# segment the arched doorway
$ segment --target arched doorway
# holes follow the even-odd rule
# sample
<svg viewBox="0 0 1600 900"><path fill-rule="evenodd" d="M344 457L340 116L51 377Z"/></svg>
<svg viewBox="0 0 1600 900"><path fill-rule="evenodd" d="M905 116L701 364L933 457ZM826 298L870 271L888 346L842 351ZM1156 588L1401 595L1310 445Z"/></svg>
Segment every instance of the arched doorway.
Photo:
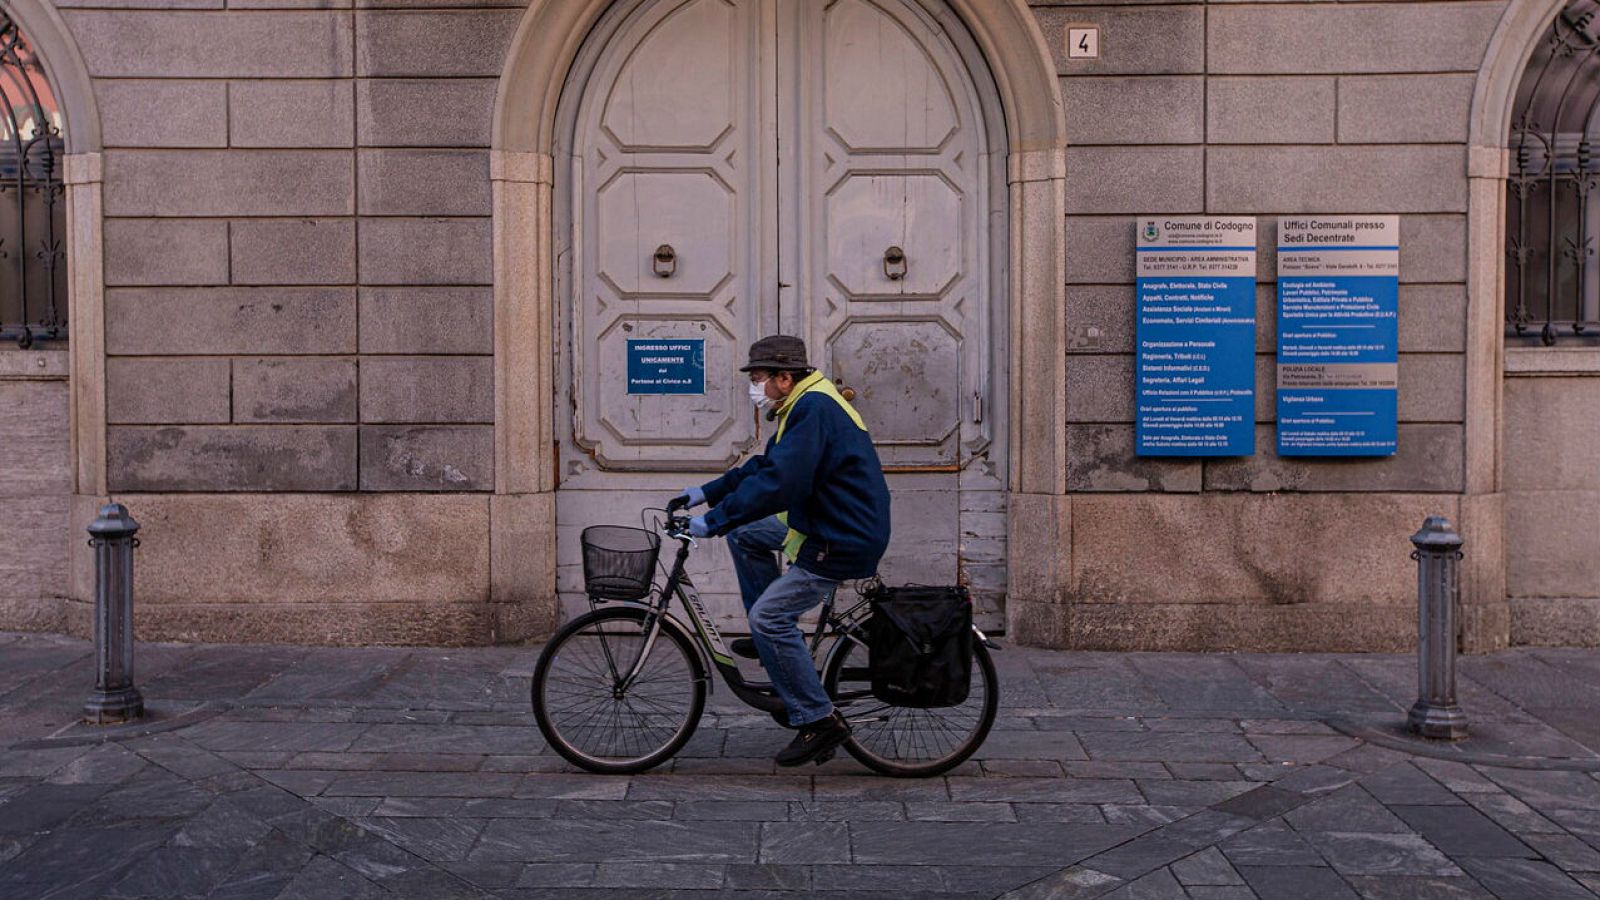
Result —
<svg viewBox="0 0 1600 900"><path fill-rule="evenodd" d="M1011 389L998 411L985 410L992 424L1012 423L998 470L1010 545L1022 540L1033 550L1024 557L1012 551L1006 580L1009 627L1045 642L1064 636L1065 477L1064 464L1063 247L1064 127L1053 64L1036 22L1022 0L1000 2L898 0L872 9L893 8L964 44L953 53L970 77L971 59L988 65L993 85L984 120L1001 139L988 145L995 169L1006 173L985 207L990 235L1007 234L1007 242L984 245L1001 261L988 271L1005 273L1006 318L1000 348L991 343L991 358ZM510 50L497 101L491 173L495 188L496 244L497 494L492 507L497 544L496 596L516 602L549 595L556 586L556 487L564 479L561 440L570 408L563 399L563 353L570 339L559 314L570 298L557 270L581 272L580 246L560 247L568 213L557 197L564 166L555 156L562 134L574 134L578 115L557 116L582 104L570 102L618 26L650 4L588 0L570 3L545 0L530 6ZM829 329L816 339L815 321L800 316L801 328L817 342L837 335ZM975 406L965 397L953 401L965 414ZM607 509L607 520L624 519L628 511ZM907 156L899 146L883 156Z"/></svg>

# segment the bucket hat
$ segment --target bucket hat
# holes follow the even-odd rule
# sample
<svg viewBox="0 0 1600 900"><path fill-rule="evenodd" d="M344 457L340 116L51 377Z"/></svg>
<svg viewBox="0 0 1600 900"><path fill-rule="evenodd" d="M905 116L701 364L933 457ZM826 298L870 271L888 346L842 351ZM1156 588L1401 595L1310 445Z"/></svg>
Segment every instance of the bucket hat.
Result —
<svg viewBox="0 0 1600 900"><path fill-rule="evenodd" d="M803 370L811 368L807 362L805 344L801 338L793 336L780 334L763 337L751 345L748 364L739 370L745 372L760 369L779 371Z"/></svg>

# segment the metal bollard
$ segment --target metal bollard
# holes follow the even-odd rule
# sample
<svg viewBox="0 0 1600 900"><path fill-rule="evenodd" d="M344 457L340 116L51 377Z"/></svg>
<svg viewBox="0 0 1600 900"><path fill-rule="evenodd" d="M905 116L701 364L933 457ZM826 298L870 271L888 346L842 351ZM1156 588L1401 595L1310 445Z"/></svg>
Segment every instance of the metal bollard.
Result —
<svg viewBox="0 0 1600 900"><path fill-rule="evenodd" d="M95 550L96 586L95 631L97 675L96 688L84 705L84 720L92 724L114 724L140 718L144 711L143 698L133 682L134 665L133 624L133 549L139 545L135 535L140 527L122 504L113 503L101 507L98 518L88 527L91 545Z"/></svg>
<svg viewBox="0 0 1600 900"><path fill-rule="evenodd" d="M1419 698L1409 711L1408 728L1424 737L1454 740L1467 737L1467 717L1457 702L1455 665L1457 652L1456 609L1459 593L1458 568L1463 541L1444 516L1430 516L1411 540L1416 548L1411 555L1418 563L1418 596L1419 610L1418 665Z"/></svg>

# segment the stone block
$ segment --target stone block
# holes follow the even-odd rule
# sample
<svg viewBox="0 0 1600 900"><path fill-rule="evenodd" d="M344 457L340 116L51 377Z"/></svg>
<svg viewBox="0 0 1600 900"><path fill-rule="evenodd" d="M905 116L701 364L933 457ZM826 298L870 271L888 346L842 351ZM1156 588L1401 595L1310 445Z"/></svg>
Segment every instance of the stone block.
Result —
<svg viewBox="0 0 1600 900"><path fill-rule="evenodd" d="M114 358L106 359L106 407L108 424L218 424L230 421L229 361L225 359L190 358Z"/></svg>
<svg viewBox="0 0 1600 900"><path fill-rule="evenodd" d="M1220 146L1210 148L1207 160L1206 193L1208 211L1217 214L1253 214L1265 208L1287 214L1327 214L1359 211L1366 214L1463 212L1466 206L1465 149L1458 146L1407 146L1343 146L1309 147Z"/></svg>
<svg viewBox="0 0 1600 900"><path fill-rule="evenodd" d="M488 152L482 150L418 149L361 150L358 156L359 210L361 215L462 216L488 216L492 210Z"/></svg>
<svg viewBox="0 0 1600 900"><path fill-rule="evenodd" d="M228 127L231 146L258 148L289 147L295 148L350 147L354 144L354 107L352 82L339 80L312 80L308 81L243 81L230 84Z"/></svg>
<svg viewBox="0 0 1600 900"><path fill-rule="evenodd" d="M1061 495L1028 494L1014 493L1009 498L1008 533L1009 578L1008 617L1016 611L1014 604L1020 601L1049 606L1062 606L1070 577L1071 523L1069 499Z"/></svg>
<svg viewBox="0 0 1600 900"><path fill-rule="evenodd" d="M1484 51L1504 9L1500 3L1443 2L1437 3L1267 5L1249 4L1218 6L1209 11L1207 37L1209 71L1219 74L1289 74L1477 71L1483 61Z"/></svg>
<svg viewBox="0 0 1600 900"><path fill-rule="evenodd" d="M1401 353L1399 357L1398 413L1400 422L1463 422L1465 417L1465 356L1457 354L1423 354Z"/></svg>
<svg viewBox="0 0 1600 900"><path fill-rule="evenodd" d="M1033 10L1046 43L1055 59L1058 72L1064 75L1155 74L1197 74L1205 71L1205 10L1199 6L1164 5L1145 8L1113 4L1064 7L1044 6ZM1101 58L1095 60L1076 60L1067 58L1066 33L1068 25L1097 24L1100 29Z"/></svg>
<svg viewBox="0 0 1600 900"><path fill-rule="evenodd" d="M0 598L23 598L34 601L67 596L68 590L68 541L78 539L68 533L68 492L62 491L48 495L14 494L8 483L5 494L0 494ZM39 613L35 609L26 617L33 620Z"/></svg>
<svg viewBox="0 0 1600 900"><path fill-rule="evenodd" d="M1596 473L1600 471L1600 423L1595 416L1576 413L1600 408L1600 378L1517 378L1505 379L1503 392L1503 484L1506 491L1583 490L1596 488ZM1600 597L1600 584L1596 585L1595 595Z"/></svg>
<svg viewBox="0 0 1600 900"><path fill-rule="evenodd" d="M1399 291L1398 306L1398 329L1400 350L1406 352L1460 353L1465 351L1466 337L1467 298L1465 284L1430 285L1402 285Z"/></svg>
<svg viewBox="0 0 1600 900"><path fill-rule="evenodd" d="M1335 142L1336 80L1330 77L1219 77L1208 79L1206 95L1206 134L1210 142L1221 144L1314 144Z"/></svg>
<svg viewBox="0 0 1600 900"><path fill-rule="evenodd" d="M1571 646L1592 647L1600 646L1600 598L1518 598L1510 602L1511 618L1511 644L1522 646Z"/></svg>
<svg viewBox="0 0 1600 900"><path fill-rule="evenodd" d="M441 77L464 76L499 77L505 54L522 15L520 10L466 10L437 12L375 11L358 17L356 29L356 62L358 75L369 77Z"/></svg>
<svg viewBox="0 0 1600 900"><path fill-rule="evenodd" d="M1066 218L1064 241L1066 254L1065 271L1067 284L1133 284L1135 280L1135 221L1131 217L1085 216L1072 215Z"/></svg>
<svg viewBox="0 0 1600 900"><path fill-rule="evenodd" d="M122 9L171 10L224 9L226 0L57 0L54 5L60 9L94 8L101 9Z"/></svg>
<svg viewBox="0 0 1600 900"><path fill-rule="evenodd" d="M456 357L370 357L362 361L360 408L361 420L367 423L492 423L494 419L493 358L481 356Z"/></svg>
<svg viewBox="0 0 1600 900"><path fill-rule="evenodd" d="M1400 218L1401 282L1455 283L1465 281L1467 276L1467 241L1465 216L1453 215L1407 215Z"/></svg>
<svg viewBox="0 0 1600 900"><path fill-rule="evenodd" d="M112 491L356 491L356 429L351 426L112 426L108 428L108 478Z"/></svg>
<svg viewBox="0 0 1600 900"><path fill-rule="evenodd" d="M487 147L490 143L497 79L452 78L420 80L396 79L360 80L356 82L356 124L359 143L363 146L448 147Z"/></svg>
<svg viewBox="0 0 1600 900"><path fill-rule="evenodd" d="M349 9L352 5L352 0L229 0L229 9L262 9L266 10L281 9Z"/></svg>
<svg viewBox="0 0 1600 900"><path fill-rule="evenodd" d="M1356 76L1340 78L1339 88L1338 140L1343 143L1465 143L1468 139L1468 122L1476 74Z"/></svg>
<svg viewBox="0 0 1600 900"><path fill-rule="evenodd" d="M1072 499L1073 535L1073 598L1080 604L1228 604L1276 607L1310 603L1338 603L1364 614L1383 604L1404 604L1414 618L1415 576L1408 538L1427 514L1456 515L1456 498L1450 496L1372 493L1286 494L1148 494L1077 496ZM1150 559L1156 547L1165 559L1182 560L1182 565L1129 565L1130 560Z"/></svg>
<svg viewBox="0 0 1600 900"><path fill-rule="evenodd" d="M232 283L244 285L349 284L356 279L355 223L351 218L237 221L230 223Z"/></svg>
<svg viewBox="0 0 1600 900"><path fill-rule="evenodd" d="M241 495L155 494L139 498L136 514L143 526L139 565L140 602L151 608L218 604L213 616L231 615L264 625L303 606L326 633L361 630L343 621L348 616L371 626L370 615L384 608L396 619L413 619L432 607L487 601L489 566L488 501L482 496L286 495L267 497ZM229 640L292 640L261 628L236 632ZM433 643L425 635L414 643Z"/></svg>
<svg viewBox="0 0 1600 900"><path fill-rule="evenodd" d="M359 297L360 333L360 352L374 354L493 354L493 291L485 287L375 287L361 289Z"/></svg>
<svg viewBox="0 0 1600 900"><path fill-rule="evenodd" d="M0 629L11 631L62 633L66 631L64 608L67 601L59 597L12 597L0 596Z"/></svg>
<svg viewBox="0 0 1600 900"><path fill-rule="evenodd" d="M1073 607L1071 641L1063 646L1081 650L1120 652L1240 651L1274 653L1335 652L1408 652L1414 649L1416 622L1415 604L1364 605L1355 616L1347 603L1298 603L1286 606L1246 606L1212 603L1180 604L1081 604Z"/></svg>
<svg viewBox="0 0 1600 900"><path fill-rule="evenodd" d="M229 267L227 223L214 220L108 219L103 222L104 266L106 284L111 286L220 285L228 283Z"/></svg>
<svg viewBox="0 0 1600 900"><path fill-rule="evenodd" d="M1460 492L1464 486L1464 440L1462 426L1450 424L1401 424L1398 429L1398 451L1393 457L1341 458L1279 457L1276 453L1276 433L1271 426L1257 426L1256 456L1206 460L1204 486L1206 491L1322 491Z"/></svg>
<svg viewBox="0 0 1600 900"><path fill-rule="evenodd" d="M233 416L236 423L333 423L354 422L357 418L357 363L353 358L299 358L233 359Z"/></svg>
<svg viewBox="0 0 1600 900"><path fill-rule="evenodd" d="M1201 489L1202 465L1199 459L1143 457L1135 455L1135 428L1128 424L1095 424L1091 425L1068 425L1067 430L1068 490L1074 492L1128 492L1161 491L1195 492Z"/></svg>
<svg viewBox="0 0 1600 900"><path fill-rule="evenodd" d="M354 74L352 22L350 15L330 12L230 12L223 16L204 12L126 12L97 10L63 12L91 75L98 77L210 78L289 78L348 77Z"/></svg>
<svg viewBox="0 0 1600 900"><path fill-rule="evenodd" d="M1068 352L1099 353L1133 353L1135 346L1136 318L1136 292L1132 285L1084 285L1067 288L1067 314Z"/></svg>
<svg viewBox="0 0 1600 900"><path fill-rule="evenodd" d="M94 81L94 90L101 115L102 140L106 147L224 147L228 145L227 122L227 85L223 81L130 79Z"/></svg>
<svg viewBox="0 0 1600 900"><path fill-rule="evenodd" d="M1196 76L1142 77L1082 77L1064 78L1061 85L1069 145L1106 144L1168 144L1203 143L1206 138L1204 115L1206 86L1203 78Z"/></svg>
<svg viewBox="0 0 1600 900"><path fill-rule="evenodd" d="M1066 210L1070 215L1101 214L1197 213L1205 209L1205 156L1203 148L1187 146L1069 147L1067 151Z"/></svg>
<svg viewBox="0 0 1600 900"><path fill-rule="evenodd" d="M490 500L491 536L491 599L495 604L513 606L523 610L521 634L514 638L518 640L549 634L557 625L557 603L555 589L554 527L555 517L554 492L518 495L496 494Z"/></svg>
<svg viewBox="0 0 1600 900"><path fill-rule="evenodd" d="M489 218L443 219L433 218L380 218L359 220L359 273L363 285L430 285L491 284L493 275L492 223Z"/></svg>
<svg viewBox="0 0 1600 900"><path fill-rule="evenodd" d="M66 380L0 380L0 447L4 448L4 478L0 482L0 490L8 494L57 494L72 491L69 386Z"/></svg>
<svg viewBox="0 0 1600 900"><path fill-rule="evenodd" d="M494 489L494 429L492 425L462 426L427 426L423 425L369 426L361 427L361 489L365 491L486 491Z"/></svg>
<svg viewBox="0 0 1600 900"><path fill-rule="evenodd" d="M123 288L106 290L106 353L114 355L255 354L276 355L353 353L356 349L356 305L354 288Z"/></svg>
<svg viewBox="0 0 1600 900"><path fill-rule="evenodd" d="M106 153L105 209L108 216L347 216L354 212L353 168L348 152L321 150L123 150ZM183 178L183 190L174 189L174 177Z"/></svg>
<svg viewBox="0 0 1600 900"><path fill-rule="evenodd" d="M1069 423L1128 423L1134 420L1134 356L1128 355L1074 355L1067 360L1067 419Z"/></svg>
<svg viewBox="0 0 1600 900"><path fill-rule="evenodd" d="M309 645L357 647L444 647L481 646L501 639L505 632L494 624L497 610L486 603L422 601L400 603L353 601L346 602L200 603L147 604L136 609L136 635L140 641Z"/></svg>
<svg viewBox="0 0 1600 900"><path fill-rule="evenodd" d="M1506 492L1507 593L1513 598L1534 597L1566 597L1593 598L1600 594L1600 523L1600 490L1531 491Z"/></svg>

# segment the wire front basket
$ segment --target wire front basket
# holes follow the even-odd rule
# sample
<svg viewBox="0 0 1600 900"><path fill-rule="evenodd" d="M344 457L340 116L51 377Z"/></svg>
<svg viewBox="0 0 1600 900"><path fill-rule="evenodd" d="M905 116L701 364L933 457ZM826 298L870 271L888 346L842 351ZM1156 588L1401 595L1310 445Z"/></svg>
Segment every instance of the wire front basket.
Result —
<svg viewBox="0 0 1600 900"><path fill-rule="evenodd" d="M581 535L586 593L595 599L629 601L646 597L650 592L660 547L660 535L647 529L622 526L599 525L585 528Z"/></svg>

